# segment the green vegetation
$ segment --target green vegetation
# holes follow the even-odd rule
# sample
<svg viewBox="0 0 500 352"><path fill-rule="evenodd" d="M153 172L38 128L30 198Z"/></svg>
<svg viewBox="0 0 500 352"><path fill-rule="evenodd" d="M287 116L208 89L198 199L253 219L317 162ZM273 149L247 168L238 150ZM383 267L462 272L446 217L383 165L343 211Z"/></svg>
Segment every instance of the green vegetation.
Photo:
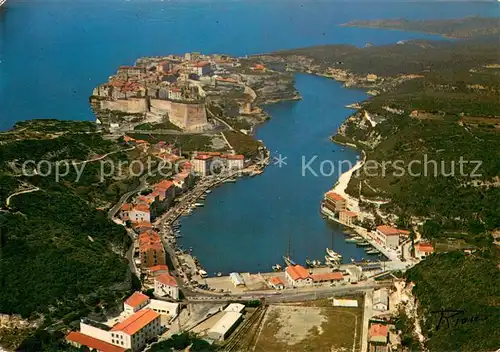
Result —
<svg viewBox="0 0 500 352"><path fill-rule="evenodd" d="M500 252L496 249L479 251L471 255L467 256L459 252L454 252L432 256L411 269L407 273L408 280L416 283L413 292L420 303L419 311L422 328L425 335L429 338L427 346L430 351L488 351L495 350L500 342L500 296L498 290L500 286L500 275L497 265L499 261ZM450 327L444 319L440 322L440 313L442 309L463 311L463 313L449 319Z"/></svg>
<svg viewBox="0 0 500 352"><path fill-rule="evenodd" d="M167 340L158 343L153 345L152 346L149 351L154 352L166 352L184 350L190 345L190 351L205 352L215 351L216 350L215 346L211 345L206 341L202 339L197 338L196 335L188 333L183 333L181 334L176 334Z"/></svg>
<svg viewBox="0 0 500 352"><path fill-rule="evenodd" d="M152 134L132 133L128 133L129 136L136 139L141 139L149 142L150 143L156 143L160 141L164 141L182 149L183 152L194 151L211 151L211 137L206 135L198 134L186 135L188 134Z"/></svg>
<svg viewBox="0 0 500 352"><path fill-rule="evenodd" d="M160 123L145 123L138 125L133 129L139 131L143 130L147 131L162 130L172 130L181 131L182 129L177 126L166 119L164 122Z"/></svg>
<svg viewBox="0 0 500 352"><path fill-rule="evenodd" d="M239 132L231 131L223 132L225 136L230 144L235 150L237 154L243 154L247 158L256 157L254 156L258 155L259 149L263 147L262 143L256 140L251 136Z"/></svg>
<svg viewBox="0 0 500 352"><path fill-rule="evenodd" d="M60 132L80 133L95 132L97 131L97 127L95 123L87 121L73 121L50 119L32 119L34 120L22 121L16 123L13 129L17 131L22 129L26 129L32 132L57 133Z"/></svg>

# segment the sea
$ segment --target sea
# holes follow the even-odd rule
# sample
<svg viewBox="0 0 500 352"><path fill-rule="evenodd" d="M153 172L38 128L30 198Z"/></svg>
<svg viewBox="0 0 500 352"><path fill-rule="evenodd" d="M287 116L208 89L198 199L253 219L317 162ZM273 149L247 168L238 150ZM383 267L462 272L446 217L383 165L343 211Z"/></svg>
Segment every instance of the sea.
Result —
<svg viewBox="0 0 500 352"><path fill-rule="evenodd" d="M314 45L338 43L360 46L393 44L401 40L420 38L445 40L435 35L388 30L342 27L338 25L353 20L388 18L437 19L470 16L499 16L498 2L380 1L270 0L182 0L160 1L136 0L9 0L0 11L0 130L8 130L18 121L39 118L94 120L88 101L94 87L103 82L121 65L133 64L137 57L189 52L224 53L239 56ZM343 228L320 217L319 203L324 193L334 185L340 173L339 160L356 162L359 152L330 143L328 138L351 112L345 105L369 98L364 91L344 88L336 81L297 73L296 86L303 97L301 101L280 103L264 107L272 119L256 129L256 138L263 140L275 159L281 157L282 163L268 167L262 175L219 187L207 198L205 206L182 220L182 237L179 244L191 249L210 275L216 272L268 272L273 264L282 262L282 256L288 252L297 263L303 263L305 258L324 259L325 247L332 247L344 256L344 260L368 258L363 249L344 242ZM318 171L323 161L323 176L302 167L312 159L313 170Z"/></svg>

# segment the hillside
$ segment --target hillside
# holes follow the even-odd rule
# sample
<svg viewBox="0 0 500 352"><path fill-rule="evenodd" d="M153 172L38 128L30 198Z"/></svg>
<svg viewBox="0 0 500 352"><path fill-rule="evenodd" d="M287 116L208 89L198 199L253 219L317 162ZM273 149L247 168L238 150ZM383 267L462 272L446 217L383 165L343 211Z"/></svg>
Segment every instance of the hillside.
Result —
<svg viewBox="0 0 500 352"><path fill-rule="evenodd" d="M106 194L106 184L111 185L117 181L109 178L100 183L95 165L83 171L80 184L72 172L58 180L53 173L45 177L40 174L31 176L33 170L29 168L27 174L21 171L24 162L47 160L46 167L55 167L56 163L64 160L79 163L110 153L122 154L123 147L114 142L104 140L91 123L44 121L40 120L19 124L11 131L0 134L0 177L2 181L0 188L0 241L1 245L0 268L0 313L18 316L29 324L29 328L22 328L13 330L0 326L0 345L15 346L38 329L48 328L52 332L60 331L89 313L97 315L114 310L131 288L132 278L124 255L131 242L124 228L112 222L104 211L96 210L96 204L109 204L120 192ZM51 349L34 341L34 350Z"/></svg>
<svg viewBox="0 0 500 352"><path fill-rule="evenodd" d="M340 127L332 138L337 143L352 144L366 152L365 167L351 179L346 192L353 196L362 198L361 206L367 211L374 212L377 224L383 222L380 214L399 224L423 223L419 230L422 236L447 253L435 255L412 268L407 274L407 279L416 285L413 292L419 302L419 314L428 349L432 351L451 350L486 351L495 349L500 344L498 310L499 254L492 242L492 233L500 228L500 66L497 22L477 19L465 19L432 23L425 31L452 36L480 37L461 41L412 41L386 46L359 48L342 45L331 45L283 51L262 56L263 60L287 62L289 69L329 77L343 82L345 87L368 89L371 95ZM442 309L464 310L468 318L479 316L487 319L448 329L437 329L434 311ZM466 256L461 252L453 252L451 243L461 243L477 250L472 256ZM409 30L408 21L397 22L373 21L369 25L387 28L387 23ZM407 348L416 348L410 334L403 343ZM368 201L384 200L378 212ZM420 30L429 23L417 25L410 22L413 30Z"/></svg>

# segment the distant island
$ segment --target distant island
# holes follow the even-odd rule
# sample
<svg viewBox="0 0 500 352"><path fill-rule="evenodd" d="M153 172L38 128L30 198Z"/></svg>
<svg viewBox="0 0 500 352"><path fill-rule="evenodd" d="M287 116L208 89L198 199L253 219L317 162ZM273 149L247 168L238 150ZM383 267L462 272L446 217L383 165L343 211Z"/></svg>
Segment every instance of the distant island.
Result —
<svg viewBox="0 0 500 352"><path fill-rule="evenodd" d="M446 20L418 20L420 21L401 19L362 20L348 22L342 25L348 27L359 27L380 28L419 32L441 35L450 38L462 39L475 38L483 36L494 36L500 33L499 19L495 17L488 18L475 16L463 18Z"/></svg>

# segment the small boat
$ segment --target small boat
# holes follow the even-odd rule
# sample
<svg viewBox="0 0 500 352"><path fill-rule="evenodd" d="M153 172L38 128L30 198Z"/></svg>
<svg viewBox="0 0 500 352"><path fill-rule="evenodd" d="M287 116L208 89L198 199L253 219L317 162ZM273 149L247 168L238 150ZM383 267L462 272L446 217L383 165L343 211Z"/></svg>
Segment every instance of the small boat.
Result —
<svg viewBox="0 0 500 352"><path fill-rule="evenodd" d="M350 243L354 243L358 242L358 240L354 238L347 238L346 237L345 242Z"/></svg>
<svg viewBox="0 0 500 352"><path fill-rule="evenodd" d="M204 203L202 202L197 202L193 205L196 207L203 207L204 205Z"/></svg>
<svg viewBox="0 0 500 352"><path fill-rule="evenodd" d="M207 272L204 270L200 269L198 272L201 277L203 278L207 278L208 276Z"/></svg>
<svg viewBox="0 0 500 352"><path fill-rule="evenodd" d="M353 262L353 264L357 261L355 259L351 257L350 259L352 264Z"/></svg>
<svg viewBox="0 0 500 352"><path fill-rule="evenodd" d="M228 179L227 179L222 182L226 183L232 183L236 182L236 179L232 178Z"/></svg>
<svg viewBox="0 0 500 352"><path fill-rule="evenodd" d="M337 258L342 259L342 255L328 248L326 248L326 251L329 256L333 258Z"/></svg>
<svg viewBox="0 0 500 352"><path fill-rule="evenodd" d="M313 265L316 267L318 267L322 265L322 262L319 260L313 260Z"/></svg>
<svg viewBox="0 0 500 352"><path fill-rule="evenodd" d="M217 272L216 276L219 277L223 276L222 275L222 273L221 272Z"/></svg>
<svg viewBox="0 0 500 352"><path fill-rule="evenodd" d="M307 267L311 268L315 266L313 262L306 258L305 262Z"/></svg>
<svg viewBox="0 0 500 352"><path fill-rule="evenodd" d="M282 270L282 269L281 265L277 264L272 266L273 271L277 272Z"/></svg>
<svg viewBox="0 0 500 352"><path fill-rule="evenodd" d="M211 190L206 190L205 193L208 194L212 192Z"/></svg>
<svg viewBox="0 0 500 352"><path fill-rule="evenodd" d="M370 243L366 241L360 241L355 244L358 246L363 247L370 246Z"/></svg>
<svg viewBox="0 0 500 352"><path fill-rule="evenodd" d="M182 235L179 233L177 233L177 235L176 233L174 237L177 238L182 238Z"/></svg>
<svg viewBox="0 0 500 352"><path fill-rule="evenodd" d="M368 254L379 254L380 252L380 251L374 248L375 249L371 249L365 252Z"/></svg>
<svg viewBox="0 0 500 352"><path fill-rule="evenodd" d="M283 256L283 259L286 265L289 266L294 266L297 264L288 256Z"/></svg>

